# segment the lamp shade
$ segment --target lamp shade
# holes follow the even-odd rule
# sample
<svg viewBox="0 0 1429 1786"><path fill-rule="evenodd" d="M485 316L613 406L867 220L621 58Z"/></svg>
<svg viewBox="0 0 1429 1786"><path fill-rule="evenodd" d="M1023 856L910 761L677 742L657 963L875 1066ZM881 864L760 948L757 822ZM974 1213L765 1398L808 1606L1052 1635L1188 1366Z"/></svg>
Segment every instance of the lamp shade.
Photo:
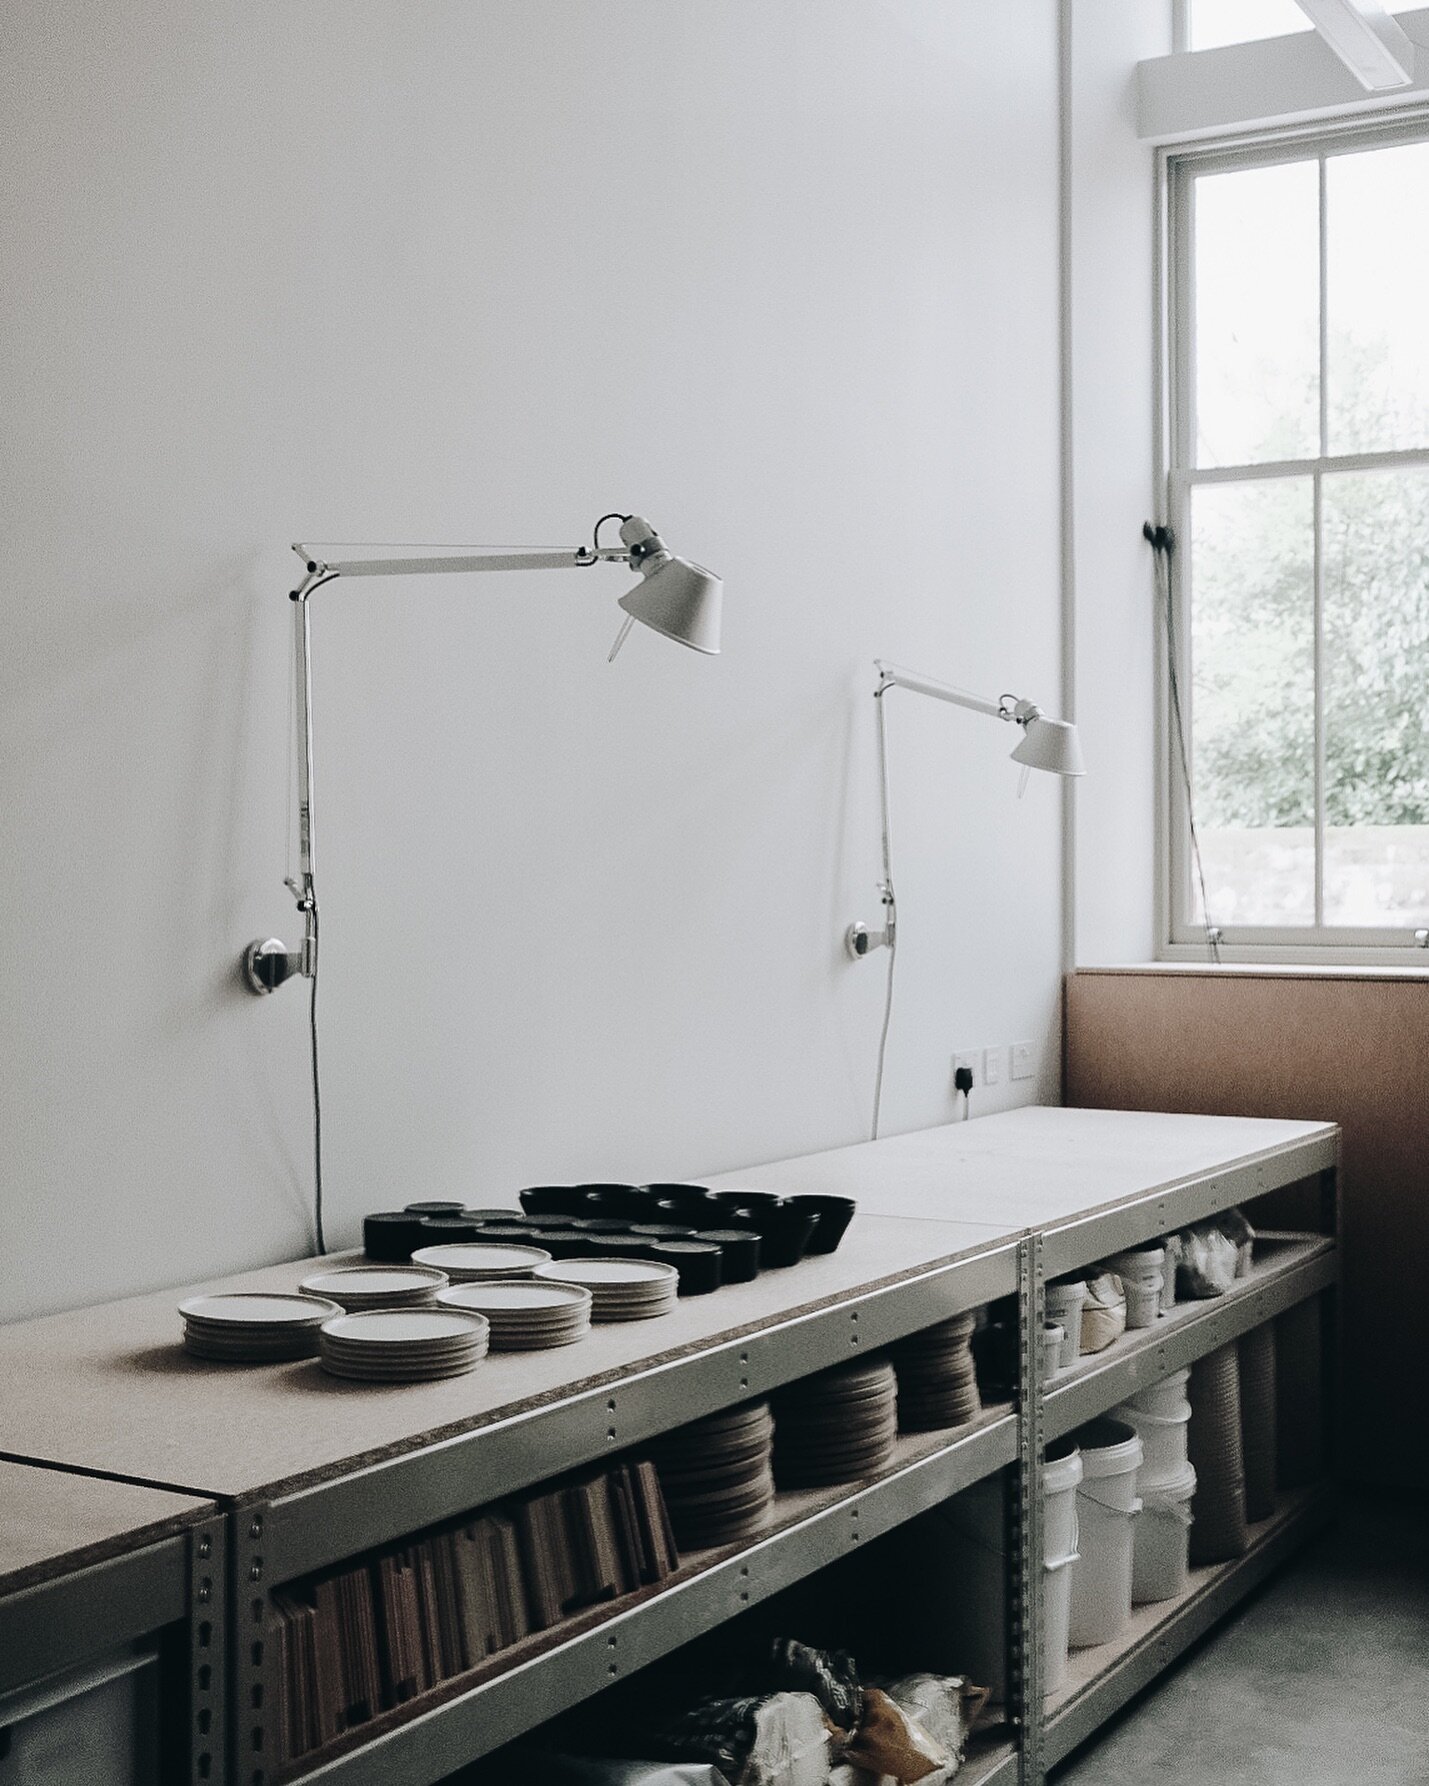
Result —
<svg viewBox="0 0 1429 1786"><path fill-rule="evenodd" d="M1081 776L1085 771L1077 730L1074 724L1036 715L1024 721L1024 735L1012 753L1012 760L1024 766L1068 776Z"/></svg>
<svg viewBox="0 0 1429 1786"><path fill-rule="evenodd" d="M722 597L722 579L692 562L662 553L636 586L620 599L618 605L629 615L659 633L704 654L715 655L720 653Z"/></svg>

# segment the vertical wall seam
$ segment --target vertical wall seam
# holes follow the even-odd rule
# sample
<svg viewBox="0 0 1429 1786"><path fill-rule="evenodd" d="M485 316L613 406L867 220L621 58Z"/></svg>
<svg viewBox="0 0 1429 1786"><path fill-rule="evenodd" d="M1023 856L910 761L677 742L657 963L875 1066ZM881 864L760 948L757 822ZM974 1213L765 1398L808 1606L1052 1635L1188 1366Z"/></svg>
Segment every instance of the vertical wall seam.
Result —
<svg viewBox="0 0 1429 1786"><path fill-rule="evenodd" d="M1076 611L1073 404L1072 258L1073 141L1072 0L1059 0L1057 19L1058 139L1058 245L1059 495L1061 705L1063 718L1074 723L1077 717ZM1076 782L1063 777L1061 807L1061 915L1063 975L1075 968L1077 958L1077 887Z"/></svg>

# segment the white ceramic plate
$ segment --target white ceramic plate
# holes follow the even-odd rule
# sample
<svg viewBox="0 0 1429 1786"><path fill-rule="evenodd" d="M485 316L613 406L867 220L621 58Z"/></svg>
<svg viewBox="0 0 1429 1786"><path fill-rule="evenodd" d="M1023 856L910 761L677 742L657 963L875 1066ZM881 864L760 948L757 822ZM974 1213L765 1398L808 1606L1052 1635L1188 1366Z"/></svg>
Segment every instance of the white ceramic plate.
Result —
<svg viewBox="0 0 1429 1786"><path fill-rule="evenodd" d="M365 1298L393 1298L429 1294L444 1287L448 1281L445 1272L426 1267L369 1266L345 1268L318 1273L302 1281L300 1288L305 1293L341 1302L348 1296Z"/></svg>
<svg viewBox="0 0 1429 1786"><path fill-rule="evenodd" d="M412 1255L413 1263L437 1268L454 1279L481 1274L530 1276L535 1268L550 1262L551 1256L545 1249L503 1243L452 1243L417 1249Z"/></svg>
<svg viewBox="0 0 1429 1786"><path fill-rule="evenodd" d="M439 1293L440 1305L504 1315L513 1320L526 1316L558 1316L567 1314L576 1317L592 1303L591 1291L579 1285L558 1283L488 1281L454 1286Z"/></svg>
<svg viewBox="0 0 1429 1786"><path fill-rule="evenodd" d="M654 1261L594 1258L596 1259L556 1261L537 1267L533 1275L547 1281L581 1285L594 1288L606 1286L635 1286L643 1288L677 1284L679 1275L673 1266Z"/></svg>
<svg viewBox="0 0 1429 1786"><path fill-rule="evenodd" d="M340 1310L338 1305L328 1300L307 1295L253 1292L204 1295L191 1298L178 1305L178 1311L185 1320L204 1326L231 1329L248 1325L270 1328L319 1324Z"/></svg>
<svg viewBox="0 0 1429 1786"><path fill-rule="evenodd" d="M456 1342L485 1335L489 1326L480 1315L435 1309L431 1310L380 1310L341 1315L324 1323L321 1330L325 1340L347 1341L366 1346L430 1344L441 1341Z"/></svg>

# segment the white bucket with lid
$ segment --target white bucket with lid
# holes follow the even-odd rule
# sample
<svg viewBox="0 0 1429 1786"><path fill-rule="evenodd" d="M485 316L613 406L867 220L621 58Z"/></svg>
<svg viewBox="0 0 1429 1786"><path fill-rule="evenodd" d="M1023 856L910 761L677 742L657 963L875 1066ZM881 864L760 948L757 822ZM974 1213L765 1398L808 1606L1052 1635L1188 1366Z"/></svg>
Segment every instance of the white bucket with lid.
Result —
<svg viewBox="0 0 1429 1786"><path fill-rule="evenodd" d="M1164 1287L1165 1248L1155 1245L1122 1253L1106 1261L1106 1267L1121 1278L1126 1296L1128 1329L1150 1327L1159 1318Z"/></svg>
<svg viewBox="0 0 1429 1786"><path fill-rule="evenodd" d="M1065 1339L1065 1330L1058 1324L1049 1322L1043 1326L1043 1376L1045 1382L1056 1376L1060 1370L1062 1350Z"/></svg>
<svg viewBox="0 0 1429 1786"><path fill-rule="evenodd" d="M1068 1660L1072 1587L1079 1556L1073 1553L1045 1563L1043 1610L1044 1616L1044 1652L1043 1667L1044 1695L1051 1695L1065 1684Z"/></svg>
<svg viewBox="0 0 1429 1786"><path fill-rule="evenodd" d="M1113 1411L1113 1417L1131 1425L1141 1437L1144 1455L1138 1483L1141 1492L1153 1486L1159 1489L1179 1479L1188 1467L1188 1434L1191 1410L1185 1391L1190 1372L1184 1370L1141 1392Z"/></svg>
<svg viewBox="0 0 1429 1786"><path fill-rule="evenodd" d="M1158 1486L1144 1486L1142 1511L1135 1524L1133 1556L1132 1596L1134 1604L1170 1600L1184 1592L1188 1582L1189 1537L1192 1520L1191 1502L1196 1488L1196 1473L1188 1463L1179 1476Z"/></svg>
<svg viewBox="0 0 1429 1786"><path fill-rule="evenodd" d="M1082 1309L1086 1298L1087 1286L1084 1280L1049 1283L1046 1288L1046 1318L1048 1323L1060 1326L1063 1330L1060 1365L1061 1370L1067 1370L1077 1363L1081 1354Z"/></svg>
<svg viewBox="0 0 1429 1786"><path fill-rule="evenodd" d="M1044 1557L1048 1566L1078 1550L1076 1492L1083 1478L1083 1465L1080 1452L1074 1439L1068 1436L1054 1442L1047 1450L1043 1476L1044 1514Z"/></svg>
<svg viewBox="0 0 1429 1786"><path fill-rule="evenodd" d="M1128 1399L1126 1406L1164 1417L1175 1417L1184 1413L1189 1418L1190 1406L1188 1396L1190 1369L1186 1368L1172 1373L1159 1381L1138 1391Z"/></svg>
<svg viewBox="0 0 1429 1786"><path fill-rule="evenodd" d="M1137 1475L1143 1454L1141 1438L1126 1422L1103 1416L1074 1434L1081 1451L1083 1479L1077 1490L1078 1562L1073 1571L1069 1641L1073 1647L1088 1647L1114 1641L1129 1622L1132 1602L1133 1528L1142 1503L1137 1496Z"/></svg>

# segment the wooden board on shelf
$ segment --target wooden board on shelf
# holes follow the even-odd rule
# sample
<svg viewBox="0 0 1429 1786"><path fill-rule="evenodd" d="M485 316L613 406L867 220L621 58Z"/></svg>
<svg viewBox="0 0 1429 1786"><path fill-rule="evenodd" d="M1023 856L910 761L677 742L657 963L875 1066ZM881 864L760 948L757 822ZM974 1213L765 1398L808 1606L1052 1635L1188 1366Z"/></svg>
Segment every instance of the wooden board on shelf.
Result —
<svg viewBox="0 0 1429 1786"><path fill-rule="evenodd" d="M158 1541L186 1528L214 1512L211 1502L171 1492L0 1460L0 1595L11 1593Z"/></svg>
<svg viewBox="0 0 1429 1786"><path fill-rule="evenodd" d="M1019 1231L1004 1224L914 1221L859 1214L838 1251L706 1296L682 1298L673 1312L656 1320L599 1325L573 1346L538 1352L493 1354L467 1376L427 1383L384 1385L352 1383L327 1375L315 1360L253 1366L205 1362L182 1352L177 1302L200 1289L292 1290L314 1269L311 1260L0 1327L0 1428L10 1454L236 1500L296 1480L320 1480L381 1457L410 1452L543 1404L559 1402L580 1388L615 1384L637 1369L678 1361L724 1340L756 1332L883 1285L912 1281L932 1269L990 1252Z"/></svg>

